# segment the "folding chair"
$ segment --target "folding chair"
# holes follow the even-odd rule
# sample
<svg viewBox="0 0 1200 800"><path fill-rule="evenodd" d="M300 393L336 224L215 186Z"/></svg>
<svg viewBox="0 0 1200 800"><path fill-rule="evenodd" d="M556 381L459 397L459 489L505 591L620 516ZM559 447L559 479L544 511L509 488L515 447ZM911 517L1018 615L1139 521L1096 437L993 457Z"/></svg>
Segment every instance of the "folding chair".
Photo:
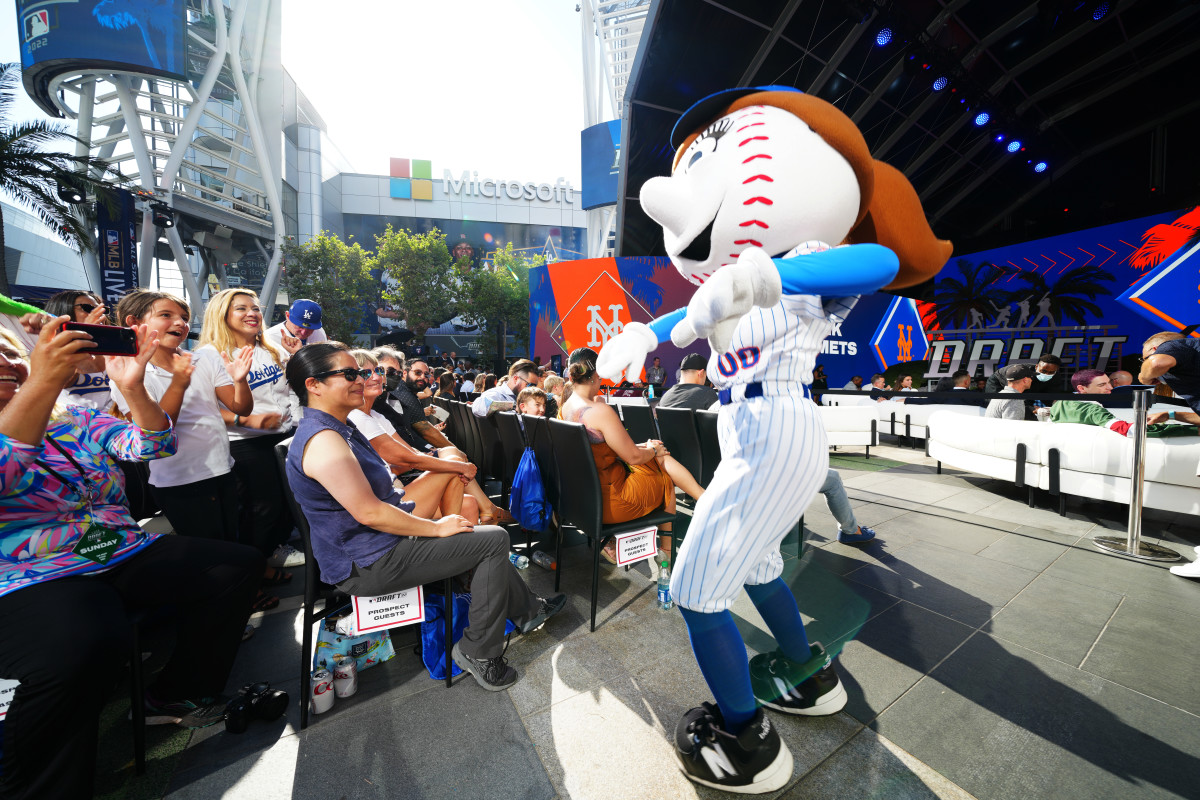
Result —
<svg viewBox="0 0 1200 800"><path fill-rule="evenodd" d="M582 424L553 419L548 421L558 466L562 522L573 526L590 538L593 549L591 596L590 630L594 632L598 592L600 551L608 541L618 534L674 522L676 516L660 508L638 519L607 525L602 523L602 504L600 483L589 440Z"/></svg>
<svg viewBox="0 0 1200 800"><path fill-rule="evenodd" d="M554 591L559 592L563 564L562 555L562 529L561 494L558 471L558 463L550 432L547 418L524 415L521 418L527 440L533 448L542 478L545 496L555 514L551 521L555 537L555 561L556 565Z"/></svg>
<svg viewBox="0 0 1200 800"><path fill-rule="evenodd" d="M653 439L660 439L654 420L652 411L648 405L632 404L622 404L618 406L626 430L635 443L641 443Z"/></svg>
<svg viewBox="0 0 1200 800"><path fill-rule="evenodd" d="M325 619L349 602L349 596L320 581L318 565L311 545L310 529L303 512L296 500L287 478L286 461L292 437L275 445L275 454L287 502L301 536L306 555L304 570L305 579L300 662L300 718L302 731L307 727L309 712L310 675L312 671L313 656L312 630L314 623ZM448 577L442 582L445 601L445 684L448 689L452 684L453 606L454 599L452 577ZM318 599L324 600L322 610L317 612L315 606Z"/></svg>
<svg viewBox="0 0 1200 800"><path fill-rule="evenodd" d="M694 417L701 453L701 473L695 477L703 488L707 488L721 459L720 446L717 428L718 412L702 410L694 411Z"/></svg>

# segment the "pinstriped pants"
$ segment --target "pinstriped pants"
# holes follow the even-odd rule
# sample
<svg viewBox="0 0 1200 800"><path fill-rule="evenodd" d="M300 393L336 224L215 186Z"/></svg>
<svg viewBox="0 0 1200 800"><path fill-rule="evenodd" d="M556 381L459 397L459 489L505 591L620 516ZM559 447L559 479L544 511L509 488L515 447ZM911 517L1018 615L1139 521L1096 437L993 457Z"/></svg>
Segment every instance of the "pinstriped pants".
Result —
<svg viewBox="0 0 1200 800"><path fill-rule="evenodd" d="M722 459L707 490L697 503L693 518L678 554L671 580L671 595L680 606L697 612L714 613L729 609L744 585L765 584L781 576L783 564L778 546L823 485L828 475L828 442L817 406L798 392L794 396L767 396L722 405L717 423Z"/></svg>

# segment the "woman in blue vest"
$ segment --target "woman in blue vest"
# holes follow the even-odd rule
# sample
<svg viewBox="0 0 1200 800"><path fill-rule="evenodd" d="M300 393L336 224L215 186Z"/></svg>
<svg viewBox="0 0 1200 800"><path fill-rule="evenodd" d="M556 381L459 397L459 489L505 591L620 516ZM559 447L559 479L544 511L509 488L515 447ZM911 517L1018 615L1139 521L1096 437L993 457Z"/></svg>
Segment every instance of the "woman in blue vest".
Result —
<svg viewBox="0 0 1200 800"><path fill-rule="evenodd" d="M287 381L306 409L294 435L287 462L288 481L311 529L312 556L317 559L322 580L351 595L376 596L439 580L474 569L468 627L452 652L455 663L472 674L483 688L496 692L514 684L518 675L503 656L505 620L510 618L524 634L533 631L566 605L564 594L543 600L531 592L509 560L509 534L498 526L474 525L456 513L431 521L410 514L414 506L394 487L390 472L363 434L347 422L350 412L362 406L365 381L371 370L360 368L344 344L321 343L302 348L287 364Z"/></svg>

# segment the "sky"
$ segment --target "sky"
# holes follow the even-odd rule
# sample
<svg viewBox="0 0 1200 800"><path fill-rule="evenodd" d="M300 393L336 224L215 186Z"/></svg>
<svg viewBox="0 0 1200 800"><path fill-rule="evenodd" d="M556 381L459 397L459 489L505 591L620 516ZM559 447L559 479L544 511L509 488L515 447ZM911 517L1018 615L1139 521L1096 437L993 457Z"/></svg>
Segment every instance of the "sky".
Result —
<svg viewBox="0 0 1200 800"><path fill-rule="evenodd" d="M579 188L580 131L584 123L580 16L573 0L358 0L333 4L326 0L283 0L282 62L329 126L329 136L358 172L387 175L390 156L432 160L435 178L445 170L479 170L480 176L551 183L560 175ZM10 1L0 15L0 62L20 61L14 4ZM39 108L22 95L14 113L16 119L42 118Z"/></svg>

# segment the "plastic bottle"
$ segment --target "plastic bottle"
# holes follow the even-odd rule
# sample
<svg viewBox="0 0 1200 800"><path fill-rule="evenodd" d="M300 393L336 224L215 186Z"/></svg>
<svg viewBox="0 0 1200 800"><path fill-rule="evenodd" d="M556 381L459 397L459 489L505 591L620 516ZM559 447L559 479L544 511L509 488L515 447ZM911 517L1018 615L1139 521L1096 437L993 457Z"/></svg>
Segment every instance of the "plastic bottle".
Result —
<svg viewBox="0 0 1200 800"><path fill-rule="evenodd" d="M556 570L556 560L550 555L540 550L534 552L531 558L532 562L539 566L551 571Z"/></svg>
<svg viewBox="0 0 1200 800"><path fill-rule="evenodd" d="M527 568L529 563L529 558L524 555L516 553L510 553L510 562L519 570Z"/></svg>
<svg viewBox="0 0 1200 800"><path fill-rule="evenodd" d="M669 561L663 560L661 564L661 568L659 572L657 588L657 600L659 608L663 610L669 610L673 608L673 601L670 594L669 584L670 578L670 572Z"/></svg>

